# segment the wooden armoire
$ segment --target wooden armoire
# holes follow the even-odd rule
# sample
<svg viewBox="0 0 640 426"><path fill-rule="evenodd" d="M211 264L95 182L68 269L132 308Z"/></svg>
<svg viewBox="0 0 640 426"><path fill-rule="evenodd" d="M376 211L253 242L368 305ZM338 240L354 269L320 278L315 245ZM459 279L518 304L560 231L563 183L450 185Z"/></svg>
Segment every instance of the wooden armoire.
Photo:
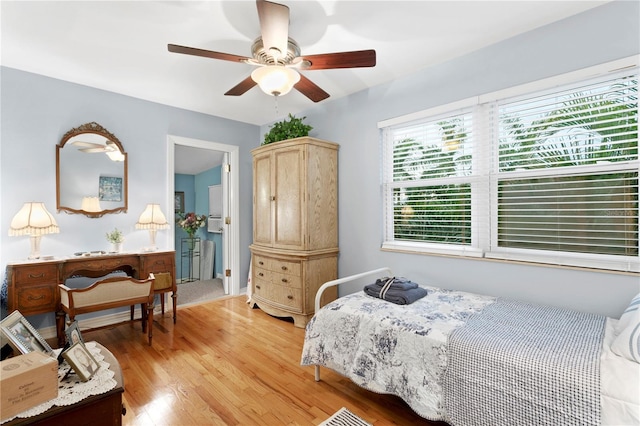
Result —
<svg viewBox="0 0 640 426"><path fill-rule="evenodd" d="M253 244L249 247L252 254L251 295L250 305L278 317L292 317L296 327L304 327L313 314L316 292L323 283L337 278L338 236L338 144L308 137L303 137L264 145L253 150ZM325 293L323 304L337 298L337 288Z"/></svg>

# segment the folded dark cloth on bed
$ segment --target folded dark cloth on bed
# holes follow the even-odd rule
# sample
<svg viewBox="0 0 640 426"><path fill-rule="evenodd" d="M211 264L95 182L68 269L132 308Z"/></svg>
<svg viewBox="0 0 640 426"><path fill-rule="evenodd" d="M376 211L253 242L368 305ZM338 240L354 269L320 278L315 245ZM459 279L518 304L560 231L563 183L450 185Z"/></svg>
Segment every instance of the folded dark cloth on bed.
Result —
<svg viewBox="0 0 640 426"><path fill-rule="evenodd" d="M365 293L373 297L379 298L397 304L404 305L412 303L427 295L427 290L410 281L405 278L400 278L393 277L378 279L375 283L366 285L364 288Z"/></svg>

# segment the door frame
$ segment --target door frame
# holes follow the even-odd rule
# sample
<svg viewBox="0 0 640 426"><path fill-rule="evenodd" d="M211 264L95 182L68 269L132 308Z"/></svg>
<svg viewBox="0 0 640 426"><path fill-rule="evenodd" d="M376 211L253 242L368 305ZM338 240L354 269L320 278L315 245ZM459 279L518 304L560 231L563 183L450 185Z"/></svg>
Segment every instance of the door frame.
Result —
<svg viewBox="0 0 640 426"><path fill-rule="evenodd" d="M226 184L228 196L223 198L223 214L227 214L230 218L230 225L223 219L223 239L226 240L223 245L223 275L226 269L231 270L231 277L222 276L225 289L229 289L229 295L240 295L239 239L239 181L238 177L239 165L239 147L215 142L171 135L167 135L167 157L168 161L167 168L169 177L167 200L173 201L175 188L175 146L177 145L224 152L230 166L230 171L227 175ZM174 233L170 234L170 244L175 247L175 240ZM173 211L174 207L173 204L167 206L167 211ZM225 179L221 179L221 183L225 184Z"/></svg>

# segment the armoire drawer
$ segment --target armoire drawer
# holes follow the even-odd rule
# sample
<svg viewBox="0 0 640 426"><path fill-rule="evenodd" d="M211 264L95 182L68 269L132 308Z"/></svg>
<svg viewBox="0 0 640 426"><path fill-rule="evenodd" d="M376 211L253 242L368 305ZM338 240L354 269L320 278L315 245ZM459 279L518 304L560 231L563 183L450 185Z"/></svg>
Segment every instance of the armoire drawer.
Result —
<svg viewBox="0 0 640 426"><path fill-rule="evenodd" d="M257 281L255 285L255 290L254 297L258 300L262 300L272 305L284 307L293 312L302 312L303 308L302 291L299 289L278 285L266 284L262 281Z"/></svg>
<svg viewBox="0 0 640 426"><path fill-rule="evenodd" d="M255 272L256 280L261 280L267 283L275 285L281 285L294 288L301 289L302 287L302 281L300 275L295 275L275 272L260 268L257 268Z"/></svg>
<svg viewBox="0 0 640 426"><path fill-rule="evenodd" d="M254 258L254 267L271 271L290 274L300 276L301 274L301 266L300 262L294 262L282 260L275 258L271 258L263 256L256 255Z"/></svg>

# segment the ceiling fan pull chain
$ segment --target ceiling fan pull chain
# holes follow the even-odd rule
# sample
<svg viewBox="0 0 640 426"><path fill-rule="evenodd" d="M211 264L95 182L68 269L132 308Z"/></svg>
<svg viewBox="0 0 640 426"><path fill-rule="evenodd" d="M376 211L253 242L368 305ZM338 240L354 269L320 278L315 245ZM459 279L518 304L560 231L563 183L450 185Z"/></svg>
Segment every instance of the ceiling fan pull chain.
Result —
<svg viewBox="0 0 640 426"><path fill-rule="evenodd" d="M275 108L275 115L277 119L278 117L279 112L278 109L278 96L274 96Z"/></svg>

